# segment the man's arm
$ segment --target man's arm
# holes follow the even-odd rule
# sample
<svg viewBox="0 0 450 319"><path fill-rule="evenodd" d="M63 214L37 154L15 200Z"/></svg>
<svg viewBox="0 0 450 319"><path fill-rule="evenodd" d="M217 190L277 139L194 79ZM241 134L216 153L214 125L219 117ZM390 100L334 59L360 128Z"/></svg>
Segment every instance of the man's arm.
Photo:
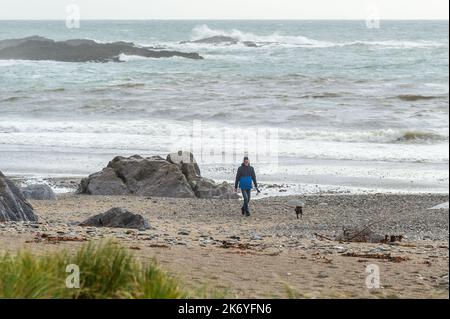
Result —
<svg viewBox="0 0 450 319"><path fill-rule="evenodd" d="M252 167L251 171L251 175L253 182L255 186L255 188L258 188L258 185L255 172L254 168Z"/></svg>

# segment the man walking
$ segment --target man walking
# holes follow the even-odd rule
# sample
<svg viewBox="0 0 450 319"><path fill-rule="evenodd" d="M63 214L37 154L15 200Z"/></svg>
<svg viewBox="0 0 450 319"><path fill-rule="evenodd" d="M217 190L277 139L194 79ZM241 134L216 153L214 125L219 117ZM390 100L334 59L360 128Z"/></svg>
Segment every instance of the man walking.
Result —
<svg viewBox="0 0 450 319"><path fill-rule="evenodd" d="M239 185L240 190L241 189L244 201L243 205L241 209L243 215L250 216L249 204L251 197L252 183L259 193L254 167L250 166L249 158L244 156L244 160L242 164L238 169L235 182L235 189L236 193Z"/></svg>

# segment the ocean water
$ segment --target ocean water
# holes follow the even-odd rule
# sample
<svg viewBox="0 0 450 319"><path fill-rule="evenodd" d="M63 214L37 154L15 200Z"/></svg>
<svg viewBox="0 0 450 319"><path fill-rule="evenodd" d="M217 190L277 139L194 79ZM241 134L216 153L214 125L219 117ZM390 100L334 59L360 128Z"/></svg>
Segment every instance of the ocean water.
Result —
<svg viewBox="0 0 450 319"><path fill-rule="evenodd" d="M122 63L67 63L48 61L0 60L0 170L12 174L23 174L30 177L87 175L102 168L114 155L163 154L192 146L195 127L201 126L205 144L198 156L204 175L220 180L231 180L244 149L237 147L232 161L212 161L203 148L237 146L249 132L276 130L276 165L253 159L261 181L279 183L294 192L314 192L319 190L348 191L448 192L449 114L449 40L448 21L382 21L379 29L368 29L364 21L81 21L81 29L66 29L64 21L0 21L0 40L37 35L59 40L79 38L92 39L100 42L127 41L140 45L199 53L204 60L192 60L180 58L152 59L121 55ZM180 43L217 35L231 36L241 41L254 41L259 47L254 48L243 45ZM235 133L232 139L223 138L224 131Z"/></svg>

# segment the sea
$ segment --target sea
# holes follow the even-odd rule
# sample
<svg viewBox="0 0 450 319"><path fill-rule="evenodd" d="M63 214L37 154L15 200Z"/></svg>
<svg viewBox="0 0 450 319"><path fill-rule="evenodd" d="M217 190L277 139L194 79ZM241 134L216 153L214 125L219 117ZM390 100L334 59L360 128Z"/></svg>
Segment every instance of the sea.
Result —
<svg viewBox="0 0 450 319"><path fill-rule="evenodd" d="M249 155L261 183L267 185L266 194L296 194L330 192L449 193L449 21L381 21L377 28L362 21L217 21L170 21L166 20L132 21L82 21L79 28L69 28L64 21L0 21L0 40L38 35L55 40L89 39L104 43L118 41L132 42L143 47L199 53L204 59L194 60L179 57L159 59L120 55L121 63L74 63L47 61L0 60L0 171L34 181L57 176L83 177L100 170L115 156L161 155L180 150L193 150L204 176L220 181L232 181L243 155ZM192 41L224 35L236 39L236 43L193 43Z"/></svg>

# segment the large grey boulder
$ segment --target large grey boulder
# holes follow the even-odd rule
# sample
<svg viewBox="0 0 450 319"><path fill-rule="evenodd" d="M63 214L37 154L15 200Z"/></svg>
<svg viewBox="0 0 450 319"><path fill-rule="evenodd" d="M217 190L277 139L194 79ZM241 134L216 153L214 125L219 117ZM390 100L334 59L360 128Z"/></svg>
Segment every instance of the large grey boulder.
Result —
<svg viewBox="0 0 450 319"><path fill-rule="evenodd" d="M79 192L92 195L125 195L130 194L130 190L127 187L124 182L116 173L114 169L110 167L106 167L100 172L95 173L91 175L87 178L82 180L80 185Z"/></svg>
<svg viewBox="0 0 450 319"><path fill-rule="evenodd" d="M200 170L192 154L188 152L186 153L181 152L168 155L166 159L158 156L144 158L138 155L132 156L128 158L122 157L117 157L112 160L105 169L100 172L91 175L87 178L82 180L78 193L93 195L130 195L164 197L185 198L220 198L225 199L238 198L229 184L225 183L218 185L213 181L200 176Z"/></svg>
<svg viewBox="0 0 450 319"><path fill-rule="evenodd" d="M92 195L128 195L151 196L165 197L194 198L195 195L188 182L177 165L168 162L160 157L152 157L146 158L136 155L128 158L122 157L117 157L112 160L105 169L100 172L91 175L81 183L79 192Z"/></svg>
<svg viewBox="0 0 450 319"><path fill-rule="evenodd" d="M27 200L56 200L56 196L52 189L48 185L42 184L38 184L34 185L29 185L21 189L24 196Z"/></svg>
<svg viewBox="0 0 450 319"><path fill-rule="evenodd" d="M142 216L138 214L135 214L125 209L121 208L112 208L106 212L101 214L96 215L79 224L81 226L103 227L118 228L127 228L132 229L145 230L150 228L148 221Z"/></svg>
<svg viewBox="0 0 450 319"><path fill-rule="evenodd" d="M0 172L0 222L11 221L37 221L38 219L37 215L34 212L32 207L26 200L20 190L20 189L15 186L13 182L8 179Z"/></svg>

